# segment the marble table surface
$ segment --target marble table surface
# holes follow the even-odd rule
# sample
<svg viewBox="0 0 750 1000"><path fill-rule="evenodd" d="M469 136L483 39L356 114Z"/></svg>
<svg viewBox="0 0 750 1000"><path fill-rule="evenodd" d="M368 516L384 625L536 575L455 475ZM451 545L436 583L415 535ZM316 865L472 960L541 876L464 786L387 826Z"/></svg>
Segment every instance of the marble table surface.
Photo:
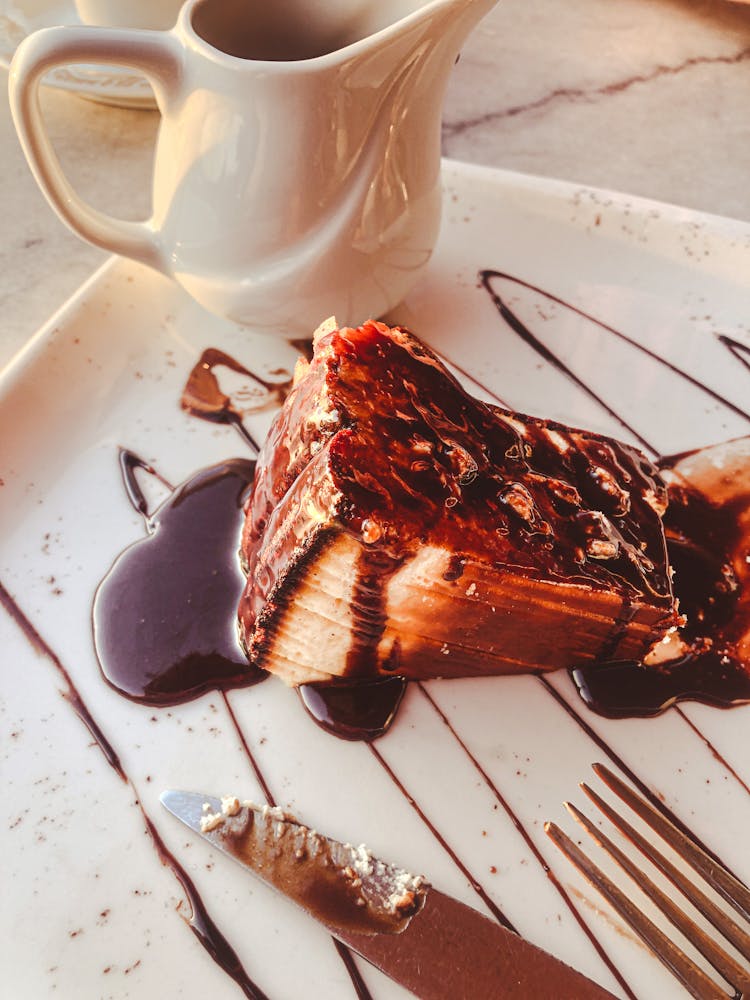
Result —
<svg viewBox="0 0 750 1000"><path fill-rule="evenodd" d="M750 6L718 0L502 0L469 39L450 81L444 109L444 153L450 157L632 193L750 221L750 119L747 96L750 91ZM107 258L103 252L84 244L57 220L38 191L19 148L5 100L0 111L0 214L3 238L0 244L0 367L5 364L45 320ZM43 93L43 106L50 131L64 165L80 191L98 206L127 218L147 215L150 166L158 113L105 107L50 88Z"/></svg>

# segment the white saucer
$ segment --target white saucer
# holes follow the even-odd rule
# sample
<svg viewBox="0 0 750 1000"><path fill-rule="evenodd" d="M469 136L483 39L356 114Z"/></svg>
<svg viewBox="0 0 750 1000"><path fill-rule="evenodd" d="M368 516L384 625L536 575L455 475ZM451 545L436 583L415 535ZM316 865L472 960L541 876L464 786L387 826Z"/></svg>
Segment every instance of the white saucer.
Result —
<svg viewBox="0 0 750 1000"><path fill-rule="evenodd" d="M143 109L154 109L156 105L150 85L143 76L127 68L77 64L56 67L45 76L44 84L75 93L84 98L119 107ZM80 24L73 0L48 1L42 0L27 0L20 2L0 0L0 65L8 68L18 45L27 35L39 29L55 25Z"/></svg>

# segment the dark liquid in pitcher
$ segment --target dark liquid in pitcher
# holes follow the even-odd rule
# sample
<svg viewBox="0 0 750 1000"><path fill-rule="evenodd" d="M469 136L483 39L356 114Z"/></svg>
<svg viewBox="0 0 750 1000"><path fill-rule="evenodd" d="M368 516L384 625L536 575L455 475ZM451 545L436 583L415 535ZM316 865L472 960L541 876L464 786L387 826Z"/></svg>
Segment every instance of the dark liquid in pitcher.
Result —
<svg viewBox="0 0 750 1000"><path fill-rule="evenodd" d="M302 0L279 0L273 3L257 0L205 0L195 8L192 18L192 27L198 35L215 48L237 58L261 61L300 61L324 56L362 39L387 26L392 20L376 6L374 10L361 9L366 6L356 2L346 5L316 5L314 9Z"/></svg>

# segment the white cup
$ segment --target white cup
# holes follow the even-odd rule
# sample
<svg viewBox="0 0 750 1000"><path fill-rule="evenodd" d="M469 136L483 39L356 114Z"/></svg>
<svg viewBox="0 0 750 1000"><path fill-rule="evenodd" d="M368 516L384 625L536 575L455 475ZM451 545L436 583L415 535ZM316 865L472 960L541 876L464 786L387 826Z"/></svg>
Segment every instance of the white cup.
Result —
<svg viewBox="0 0 750 1000"><path fill-rule="evenodd" d="M171 28L175 23L183 0L75 0L76 9L83 24L95 26L151 29L164 30Z"/></svg>

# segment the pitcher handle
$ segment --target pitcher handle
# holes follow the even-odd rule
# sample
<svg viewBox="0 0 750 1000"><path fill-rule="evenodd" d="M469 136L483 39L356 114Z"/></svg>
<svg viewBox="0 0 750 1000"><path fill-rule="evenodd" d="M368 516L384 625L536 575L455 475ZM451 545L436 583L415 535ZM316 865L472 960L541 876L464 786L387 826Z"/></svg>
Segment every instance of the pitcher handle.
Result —
<svg viewBox="0 0 750 1000"><path fill-rule="evenodd" d="M153 87L158 107L162 112L170 92L181 79L182 45L170 32L66 26L42 29L25 38L18 47L10 67L9 96L14 123L25 155L38 184L51 206L62 220L83 239L101 248L139 261L163 271L167 269L158 234L150 221L136 222L118 219L91 206L78 195L65 175L47 134L40 107L38 91L42 76L57 65L80 62L123 65L142 71Z"/></svg>

